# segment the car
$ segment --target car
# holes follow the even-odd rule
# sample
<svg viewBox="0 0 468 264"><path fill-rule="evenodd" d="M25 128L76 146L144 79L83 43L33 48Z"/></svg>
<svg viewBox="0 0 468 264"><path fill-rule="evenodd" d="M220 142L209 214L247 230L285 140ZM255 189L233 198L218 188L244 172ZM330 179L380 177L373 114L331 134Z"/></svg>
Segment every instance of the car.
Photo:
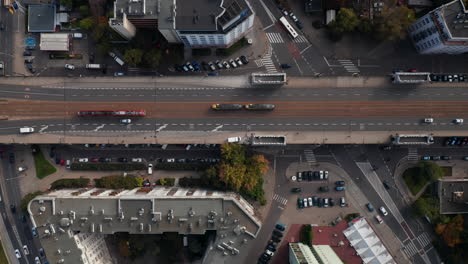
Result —
<svg viewBox="0 0 468 264"><path fill-rule="evenodd" d="M315 180L319 180L320 176L319 178L319 172L318 171L314 171L313 173L313 177Z"/></svg>
<svg viewBox="0 0 468 264"><path fill-rule="evenodd" d="M455 119L453 122L456 124L463 124L463 121L465 120L461 119L457 118L459 119Z"/></svg>
<svg viewBox="0 0 468 264"><path fill-rule="evenodd" d="M189 69L187 70L193 71L191 72L195 71L195 69L190 62L186 62L185 66Z"/></svg>
<svg viewBox="0 0 468 264"><path fill-rule="evenodd" d="M34 62L34 58L27 58L29 59L25 59L24 62L26 64L30 64Z"/></svg>
<svg viewBox="0 0 468 264"><path fill-rule="evenodd" d="M296 21L296 26L300 29L302 30L303 29L303 25L301 21L297 20L299 21Z"/></svg>
<svg viewBox="0 0 468 264"><path fill-rule="evenodd" d="M99 162L99 158L91 158L90 161L93 162Z"/></svg>
<svg viewBox="0 0 468 264"><path fill-rule="evenodd" d="M408 72L417 72L417 69L409 69Z"/></svg>
<svg viewBox="0 0 468 264"><path fill-rule="evenodd" d="M466 157L463 157L463 160L468 161L468 156L464 156Z"/></svg>
<svg viewBox="0 0 468 264"><path fill-rule="evenodd" d="M29 255L29 250L27 246L28 245L23 245L23 252L25 255Z"/></svg>
<svg viewBox="0 0 468 264"><path fill-rule="evenodd" d="M183 70L181 65L177 64L176 65L175 63L174 68L177 72L182 72Z"/></svg>
<svg viewBox="0 0 468 264"><path fill-rule="evenodd" d="M23 52L23 56L32 56L32 52L31 51L27 51L27 50Z"/></svg>
<svg viewBox="0 0 468 264"><path fill-rule="evenodd" d="M19 250L17 249L15 249L15 255L19 260L21 258L21 254Z"/></svg>
<svg viewBox="0 0 468 264"><path fill-rule="evenodd" d="M283 238L283 233L277 230L273 230L273 234L276 236L281 238L282 236Z"/></svg>
<svg viewBox="0 0 468 264"><path fill-rule="evenodd" d="M130 161L135 162L142 162L143 161L142 158L132 158L132 160Z"/></svg>
<svg viewBox="0 0 468 264"><path fill-rule="evenodd" d="M328 192L329 191L329 187L327 186L321 186L320 188L319 186L319 191L322 192Z"/></svg>
<svg viewBox="0 0 468 264"><path fill-rule="evenodd" d="M107 157L103 157L99 158L99 161L102 162L110 162L113 160L111 158Z"/></svg>
<svg viewBox="0 0 468 264"><path fill-rule="evenodd" d="M318 198L318 204L317 202L318 206L319 207L323 207L323 205L324 199L322 198Z"/></svg>
<svg viewBox="0 0 468 264"><path fill-rule="evenodd" d="M245 109L250 110L273 110L275 109L275 105L273 104L246 104L245 107Z"/></svg>
<svg viewBox="0 0 468 264"><path fill-rule="evenodd" d="M209 69L212 71L215 71L216 69L215 65L210 61L211 62L208 62Z"/></svg>
<svg viewBox="0 0 468 264"><path fill-rule="evenodd" d="M117 161L125 163L128 162L128 159L124 157L122 157L117 159L119 160Z"/></svg>
<svg viewBox="0 0 468 264"><path fill-rule="evenodd" d="M34 260L35 260L35 264L41 264L41 262L38 256L36 256Z"/></svg>
<svg viewBox="0 0 468 264"><path fill-rule="evenodd" d="M324 171L320 170L322 171L319 171L320 179L321 180L325 179L324 178Z"/></svg>
<svg viewBox="0 0 468 264"><path fill-rule="evenodd" d="M286 16L290 15L289 14L288 11L284 10L282 10L283 14Z"/></svg>
<svg viewBox="0 0 468 264"><path fill-rule="evenodd" d="M345 186L345 181L336 181L335 184L337 186Z"/></svg>
<svg viewBox="0 0 468 264"><path fill-rule="evenodd" d="M328 172L326 169L324 172L324 179L327 180L328 180Z"/></svg>
<svg viewBox="0 0 468 264"><path fill-rule="evenodd" d="M272 236L272 237L271 241L275 242L279 242L282 240L280 238L276 236Z"/></svg>
<svg viewBox="0 0 468 264"><path fill-rule="evenodd" d="M29 72L34 74L36 71L33 67L32 64L26 64L26 66L29 71Z"/></svg>
<svg viewBox="0 0 468 264"><path fill-rule="evenodd" d="M79 158L78 161L81 162L88 162L88 158Z"/></svg>
<svg viewBox="0 0 468 264"><path fill-rule="evenodd" d="M271 258L274 254L275 253L267 249L265 252L265 254L269 255Z"/></svg>
<svg viewBox="0 0 468 264"><path fill-rule="evenodd" d="M313 179L313 172L312 171L308 171L307 173L307 177L308 181L312 181Z"/></svg>
<svg viewBox="0 0 468 264"><path fill-rule="evenodd" d="M122 119L121 118L120 123L125 124L130 124L131 123L131 119Z"/></svg>
<svg viewBox="0 0 468 264"><path fill-rule="evenodd" d="M313 196L312 198L313 204L313 206L318 206L318 197L317 196Z"/></svg>
<svg viewBox="0 0 468 264"><path fill-rule="evenodd" d="M237 66L242 66L243 64L239 57L238 56L235 60L235 62L239 65Z"/></svg>
<svg viewBox="0 0 468 264"><path fill-rule="evenodd" d="M199 62L194 61L193 63L192 61L192 65L195 70L196 71L200 71L200 67L198 63Z"/></svg>
<svg viewBox="0 0 468 264"><path fill-rule="evenodd" d="M207 63L204 61L203 60L201 64L204 71L206 71L210 70L208 63Z"/></svg>
<svg viewBox="0 0 468 264"><path fill-rule="evenodd" d="M153 166L150 162L150 164L148 164L148 174L150 174L150 176L153 172Z"/></svg>
<svg viewBox="0 0 468 264"><path fill-rule="evenodd" d="M307 198L303 198L303 201L304 207L308 207L308 202Z"/></svg>
<svg viewBox="0 0 468 264"><path fill-rule="evenodd" d="M439 156L431 156L431 160L439 160L442 158Z"/></svg>
<svg viewBox="0 0 468 264"><path fill-rule="evenodd" d="M385 189L389 190L390 188L390 187L387 181L385 180L384 179L383 184L385 188Z"/></svg>
<svg viewBox="0 0 468 264"><path fill-rule="evenodd" d="M216 110L242 110L243 106L244 105L238 104L213 104L211 107L211 109Z"/></svg>
<svg viewBox="0 0 468 264"><path fill-rule="evenodd" d="M39 250L39 254L40 258L45 258L45 252L43 248L40 248Z"/></svg>
<svg viewBox="0 0 468 264"><path fill-rule="evenodd" d="M323 206L324 208L328 208L329 206L329 199L328 198L324 198L323 201Z"/></svg>
<svg viewBox="0 0 468 264"><path fill-rule="evenodd" d="M308 207L313 207L313 201L311 197L310 197L306 200L308 200Z"/></svg>
<svg viewBox="0 0 468 264"><path fill-rule="evenodd" d="M430 160L430 156L423 156L422 155L421 160L427 161L428 160Z"/></svg>
<svg viewBox="0 0 468 264"><path fill-rule="evenodd" d="M232 59L231 60L230 58L229 63L233 68L237 68L238 66L236 62Z"/></svg>
<svg viewBox="0 0 468 264"><path fill-rule="evenodd" d="M376 215L375 218L379 224L382 224L383 223L383 219L379 216L381 215Z"/></svg>
<svg viewBox="0 0 468 264"><path fill-rule="evenodd" d="M291 18L296 15L292 12L290 12L289 15L290 19Z"/></svg>
<svg viewBox="0 0 468 264"><path fill-rule="evenodd" d="M185 64L184 66L183 64L182 69L184 72L188 72L189 70L189 69Z"/></svg>
<svg viewBox="0 0 468 264"><path fill-rule="evenodd" d="M10 204L10 209L12 213L16 213L16 206L14 204Z"/></svg>
<svg viewBox="0 0 468 264"><path fill-rule="evenodd" d="M66 160L66 168L69 169L71 168L71 161L70 160Z"/></svg>
<svg viewBox="0 0 468 264"><path fill-rule="evenodd" d="M296 193L300 193L302 191L301 188L293 188L292 187L291 192Z"/></svg>
<svg viewBox="0 0 468 264"><path fill-rule="evenodd" d="M334 207L335 203L333 198L329 198L329 205L330 207Z"/></svg>
<svg viewBox="0 0 468 264"><path fill-rule="evenodd" d="M218 60L217 61L216 59L215 64L218 69L224 69L224 67L222 63Z"/></svg>
<svg viewBox="0 0 468 264"><path fill-rule="evenodd" d="M299 209L304 208L303 199L302 198L298 198L297 202L298 206Z"/></svg>
<svg viewBox="0 0 468 264"><path fill-rule="evenodd" d="M302 172L298 172L297 175L297 180L298 182L302 181Z"/></svg>
<svg viewBox="0 0 468 264"><path fill-rule="evenodd" d="M230 66L228 62L224 61L223 60L222 65L223 65L225 69L230 69L231 66Z"/></svg>
<svg viewBox="0 0 468 264"><path fill-rule="evenodd" d="M341 186L336 186L335 189L337 191L344 191L346 188L347 187Z"/></svg>
<svg viewBox="0 0 468 264"><path fill-rule="evenodd" d="M277 222L275 226L276 229L280 231L285 231L286 227L286 225L282 223L278 222Z"/></svg>
<svg viewBox="0 0 468 264"><path fill-rule="evenodd" d="M369 212L373 212L375 210L371 203L367 203L366 206L369 211Z"/></svg>
<svg viewBox="0 0 468 264"><path fill-rule="evenodd" d="M245 56L240 56L240 60L241 60L243 64L248 64L249 62L248 58Z"/></svg>
<svg viewBox="0 0 468 264"><path fill-rule="evenodd" d="M379 208L379 209L382 214L382 215L387 216L388 214L388 213L384 207L383 206Z"/></svg>
<svg viewBox="0 0 468 264"><path fill-rule="evenodd" d="M291 68L291 65L289 64L282 64L280 65L282 69L287 69Z"/></svg>
<svg viewBox="0 0 468 264"><path fill-rule="evenodd" d="M123 72L115 72L114 75L116 77L123 76L126 74Z"/></svg>
<svg viewBox="0 0 468 264"><path fill-rule="evenodd" d="M345 207L346 206L346 202L344 197L341 197L340 200L340 207Z"/></svg>
<svg viewBox="0 0 468 264"><path fill-rule="evenodd" d="M444 160L451 160L451 156L441 156L441 159Z"/></svg>
<svg viewBox="0 0 468 264"><path fill-rule="evenodd" d="M75 68L75 66L71 64L65 64L65 68L70 70L74 70Z"/></svg>
<svg viewBox="0 0 468 264"><path fill-rule="evenodd" d="M269 245L267 246L267 250L269 250L271 252L276 252L276 247Z"/></svg>
<svg viewBox="0 0 468 264"><path fill-rule="evenodd" d="M424 123L433 123L434 121L434 119L432 118L424 118Z"/></svg>

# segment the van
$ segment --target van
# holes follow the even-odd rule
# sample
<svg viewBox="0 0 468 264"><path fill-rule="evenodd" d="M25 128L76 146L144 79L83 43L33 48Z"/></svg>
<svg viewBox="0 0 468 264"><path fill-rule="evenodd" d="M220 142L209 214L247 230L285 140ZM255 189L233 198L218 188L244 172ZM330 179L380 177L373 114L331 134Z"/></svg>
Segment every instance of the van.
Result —
<svg viewBox="0 0 468 264"><path fill-rule="evenodd" d="M66 168L69 169L71 168L71 161L70 160L66 160Z"/></svg>
<svg viewBox="0 0 468 264"><path fill-rule="evenodd" d="M150 176L153 172L153 165L152 164L148 164L148 173Z"/></svg>
<svg viewBox="0 0 468 264"><path fill-rule="evenodd" d="M30 127L22 127L24 128L20 128L20 134L25 134L32 133L34 132L34 128Z"/></svg>
<svg viewBox="0 0 468 264"><path fill-rule="evenodd" d="M73 33L72 36L74 39L82 39L83 38L83 34L81 33Z"/></svg>
<svg viewBox="0 0 468 264"><path fill-rule="evenodd" d="M123 66L125 64L123 60L122 61L119 57L115 56L117 57L114 57L114 60L121 66Z"/></svg>
<svg viewBox="0 0 468 264"><path fill-rule="evenodd" d="M230 137L227 139L228 143L237 143L241 141L241 137Z"/></svg>

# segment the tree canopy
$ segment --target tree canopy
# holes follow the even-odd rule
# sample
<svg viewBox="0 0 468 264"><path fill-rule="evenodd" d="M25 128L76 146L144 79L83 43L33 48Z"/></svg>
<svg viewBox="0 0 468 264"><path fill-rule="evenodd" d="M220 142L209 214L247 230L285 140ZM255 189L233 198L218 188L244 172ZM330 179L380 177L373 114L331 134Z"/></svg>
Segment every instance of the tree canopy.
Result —
<svg viewBox="0 0 468 264"><path fill-rule="evenodd" d="M375 24L375 33L378 39L396 41L405 39L407 35L407 30L410 25L416 20L414 11L406 6L402 6L390 5L393 7L386 8L382 11L381 15L376 17L374 22Z"/></svg>
<svg viewBox="0 0 468 264"><path fill-rule="evenodd" d="M141 63L143 55L143 50L139 49L130 49L126 50L123 58L125 62L134 67L139 64Z"/></svg>
<svg viewBox="0 0 468 264"><path fill-rule="evenodd" d="M88 17L79 21L79 26L80 28L88 31L89 30L95 26L95 19L92 17Z"/></svg>

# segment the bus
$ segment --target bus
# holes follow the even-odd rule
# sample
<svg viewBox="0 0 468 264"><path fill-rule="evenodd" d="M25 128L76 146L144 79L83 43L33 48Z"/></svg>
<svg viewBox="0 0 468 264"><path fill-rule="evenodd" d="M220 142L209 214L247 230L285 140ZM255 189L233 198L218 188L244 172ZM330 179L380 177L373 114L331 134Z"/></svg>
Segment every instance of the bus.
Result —
<svg viewBox="0 0 468 264"><path fill-rule="evenodd" d="M119 110L115 111L109 110L82 110L78 112L77 111L77 115L81 117L88 116L105 116L124 117L142 117L146 115L146 114L145 110Z"/></svg>
<svg viewBox="0 0 468 264"><path fill-rule="evenodd" d="M280 19L280 21L282 24L286 29L293 39L296 39L294 38L298 37L298 33L295 30L287 20L286 17L282 16Z"/></svg>

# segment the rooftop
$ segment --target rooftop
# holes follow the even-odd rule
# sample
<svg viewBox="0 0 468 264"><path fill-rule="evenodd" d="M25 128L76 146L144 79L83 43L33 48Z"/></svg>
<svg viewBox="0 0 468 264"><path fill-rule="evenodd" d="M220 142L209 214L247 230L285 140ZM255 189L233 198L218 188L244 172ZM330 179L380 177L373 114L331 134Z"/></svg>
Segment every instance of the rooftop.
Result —
<svg viewBox="0 0 468 264"><path fill-rule="evenodd" d="M441 179L438 183L439 190L440 214L449 214L468 213L468 192L465 196L465 190L468 190L468 179Z"/></svg>
<svg viewBox="0 0 468 264"><path fill-rule="evenodd" d="M465 9L465 7L462 0L456 0L440 7L439 8L442 13L444 19L452 38L468 38L468 13Z"/></svg>
<svg viewBox="0 0 468 264"><path fill-rule="evenodd" d="M193 189L171 188L140 188L131 190L79 189L54 191L46 195L40 196L31 201L28 207L33 225L36 227L44 247L51 263L57 263L60 259L64 259L66 263L79 263L81 253L74 245L70 238L76 233L112 234L116 232L128 232L134 234L160 234L164 232L177 232L181 234L203 234L208 230L216 230L219 237L219 243L233 241L229 246L222 246L225 250L217 250L212 253L221 255L226 251L230 254L235 254L249 240L254 239L261 226L260 222L254 215L254 209L237 194ZM64 254L55 254L59 250Z"/></svg>
<svg viewBox="0 0 468 264"><path fill-rule="evenodd" d="M177 5L176 26L177 30L181 30L188 31L192 30L194 31L201 30L212 31L216 31L217 27L215 22L217 17L224 11L221 7L222 0L177 0Z"/></svg>
<svg viewBox="0 0 468 264"><path fill-rule="evenodd" d="M55 5L51 4L44 4L40 5L28 5L28 32L55 32L55 27L56 9Z"/></svg>

